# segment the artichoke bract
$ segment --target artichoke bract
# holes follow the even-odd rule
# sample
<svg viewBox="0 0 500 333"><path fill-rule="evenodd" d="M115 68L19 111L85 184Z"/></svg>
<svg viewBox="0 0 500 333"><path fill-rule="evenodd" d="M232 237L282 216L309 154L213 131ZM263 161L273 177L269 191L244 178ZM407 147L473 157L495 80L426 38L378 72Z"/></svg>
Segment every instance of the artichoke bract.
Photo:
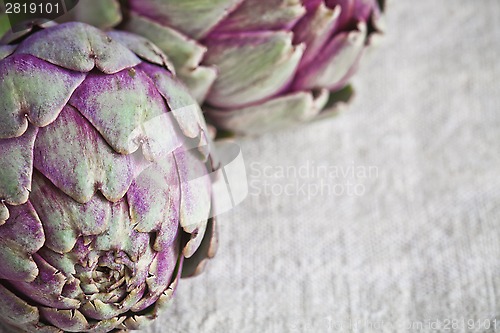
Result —
<svg viewBox="0 0 500 333"><path fill-rule="evenodd" d="M349 88L343 89L357 69L359 61L373 41L382 31L383 0L219 0L215 1L195 0L104 0L82 0L75 10L78 20L88 21L99 26L108 27L121 22L120 28L143 35L158 44L168 55L172 55L173 64L187 74L191 68L194 74L181 76L205 104L204 108L209 120L222 129L239 134L256 134L287 125L324 117L334 110L331 106L350 95ZM217 71L216 76L210 71L214 67ZM120 3L125 4L124 8L120 8Z"/></svg>
<svg viewBox="0 0 500 333"><path fill-rule="evenodd" d="M127 32L104 32L83 23L66 24L35 27L31 30L5 36L0 51L0 297L0 320L15 332L104 332L137 329L158 315L159 310L168 305L180 277L197 274L215 250L214 222L211 218L212 185L208 176L214 164L201 110L182 84L176 78L164 54L148 40Z"/></svg>

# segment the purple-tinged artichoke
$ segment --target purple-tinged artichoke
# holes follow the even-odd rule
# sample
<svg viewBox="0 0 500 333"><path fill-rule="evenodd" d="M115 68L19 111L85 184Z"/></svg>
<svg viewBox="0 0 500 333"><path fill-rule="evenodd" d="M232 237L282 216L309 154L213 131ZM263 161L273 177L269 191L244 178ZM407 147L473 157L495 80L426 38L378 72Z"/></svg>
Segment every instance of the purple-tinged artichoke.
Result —
<svg viewBox="0 0 500 333"><path fill-rule="evenodd" d="M211 215L212 186L207 174L211 171L212 163L204 121L195 101L173 75L162 52L146 39L127 32L104 32L83 23L68 23L5 36L0 47L0 300L0 320L15 332L113 332L139 328L152 319L169 303L181 275L195 275L214 252L214 224Z"/></svg>
<svg viewBox="0 0 500 333"><path fill-rule="evenodd" d="M222 129L241 134L256 134L286 125L307 121L328 115L332 105L351 93L346 84L356 70L360 59L372 42L373 37L381 33L381 16L384 4L384 0L219 0L215 1L197 0L82 0L75 10L77 19L90 22L102 27L110 27L122 22L119 27L142 35L159 45L173 60L174 65L183 73L201 70L196 66L201 62L204 66L202 72L206 75L180 75L205 103L204 108L209 120ZM206 88L213 77L208 74L211 68L217 68L217 76L209 91L196 88L201 86Z"/></svg>

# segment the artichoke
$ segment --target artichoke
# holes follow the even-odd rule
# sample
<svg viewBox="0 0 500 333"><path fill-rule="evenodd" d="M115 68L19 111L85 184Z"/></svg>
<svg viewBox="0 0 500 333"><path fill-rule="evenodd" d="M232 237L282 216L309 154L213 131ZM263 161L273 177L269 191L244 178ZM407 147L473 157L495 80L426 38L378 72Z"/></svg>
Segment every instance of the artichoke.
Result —
<svg viewBox="0 0 500 333"><path fill-rule="evenodd" d="M323 117L332 114L332 105L350 96L351 91L346 85L356 70L360 59L374 38L382 32L381 15L384 5L384 0L219 0L215 1L197 0L82 0L75 10L75 18L105 28L122 23L119 28L143 35L157 44L172 58L183 79L200 101L205 101L204 109L209 120L221 129L240 134L258 134L275 128Z"/></svg>
<svg viewBox="0 0 500 333"><path fill-rule="evenodd" d="M214 164L201 110L182 84L175 77L164 54L145 38L126 32L104 32L84 23L67 23L59 25L43 25L21 33L6 35L0 47L0 297L0 320L14 332L115 332L139 328L152 319L169 303L180 277L197 274L208 258L214 255L214 222L211 218L212 185L208 176Z"/></svg>

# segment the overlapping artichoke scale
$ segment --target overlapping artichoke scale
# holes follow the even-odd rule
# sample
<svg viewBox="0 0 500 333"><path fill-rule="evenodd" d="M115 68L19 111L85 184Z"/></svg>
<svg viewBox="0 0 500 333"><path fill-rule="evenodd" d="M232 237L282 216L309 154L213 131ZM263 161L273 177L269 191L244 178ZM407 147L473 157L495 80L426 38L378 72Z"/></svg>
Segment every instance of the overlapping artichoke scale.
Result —
<svg viewBox="0 0 500 333"><path fill-rule="evenodd" d="M140 58L150 63L166 67L170 72L175 73L175 70L169 59L158 46L148 39L130 32L113 30L107 32L107 35L116 41L125 46L133 52Z"/></svg>
<svg viewBox="0 0 500 333"><path fill-rule="evenodd" d="M111 75L104 75L100 73L90 73L87 78L73 94L70 103L82 113L102 135L113 149L122 154L131 154L141 147L146 160L153 161L163 157L165 153L169 152L181 145L170 117L166 116L168 111L162 98L150 78L143 71L133 68ZM120 109L120 116L115 115ZM160 127L164 131L157 131Z"/></svg>
<svg viewBox="0 0 500 333"><path fill-rule="evenodd" d="M265 1L257 0L245 0L230 14L221 21L210 34L225 33L233 33L255 31L261 31L290 30L301 17L305 14L306 10L299 0L269 0Z"/></svg>
<svg viewBox="0 0 500 333"><path fill-rule="evenodd" d="M215 150L210 144L209 131L204 116L200 107L194 101L190 91L176 81L173 76L168 73L164 73L161 68L144 63L138 67L142 70L153 80L156 87L165 100L170 109L169 116L173 117L181 132L188 140L184 142L182 146L188 150L193 149L194 154L196 149L208 164L208 168L211 172L214 168L212 157L209 152Z"/></svg>
<svg viewBox="0 0 500 333"><path fill-rule="evenodd" d="M138 67L149 76L158 92L163 98L171 111L169 114L174 120L181 130L182 134L190 138L194 138L199 137L205 126L205 122L200 109L191 95L186 88L179 84L177 80L169 73L159 67L143 63ZM176 145L172 151L181 146Z"/></svg>
<svg viewBox="0 0 500 333"><path fill-rule="evenodd" d="M342 10L340 14L338 25L338 29L342 30L355 29L358 22L366 22L369 20L370 16L374 14L377 15L379 10L377 0L326 0L325 2L328 7L333 8L336 6L340 6Z"/></svg>
<svg viewBox="0 0 500 333"><path fill-rule="evenodd" d="M237 110L265 103L274 98L296 92L327 89L333 93L345 87L351 77L355 73L362 55L368 53L383 31L382 13L386 1L380 0L221 0L209 2L202 0L178 1L152 0L128 0L121 4L121 10L126 13L120 28L140 34L154 41L171 59L180 77L199 102L206 102L205 110ZM118 0L107 0L95 7L103 6L107 10L93 18L83 11L82 17L88 22L98 18L103 26L121 18ZM82 0L83 4L95 3L99 0ZM285 118L283 125L290 123Z"/></svg>
<svg viewBox="0 0 500 333"><path fill-rule="evenodd" d="M33 281L39 273L39 269L33 260L33 256L43 245L45 241L45 235L42 224L30 202L22 205L9 207L10 213L10 217L4 225L0 226L0 261L2 264L0 268L0 279L15 281Z"/></svg>
<svg viewBox="0 0 500 333"><path fill-rule="evenodd" d="M194 39L200 39L213 29L216 25L241 4L245 0L214 0L210 1L202 0L178 1L148 0L128 0L129 9L139 14L152 19L160 23L165 26L173 27Z"/></svg>
<svg viewBox="0 0 500 333"><path fill-rule="evenodd" d="M299 69L304 67L316 60L316 57L322 53L324 47L333 36L340 14L342 10L340 6L337 6L332 9L326 6L324 2L320 2L316 8L308 10L306 15L300 20L294 28L294 44L304 43L306 45L306 49L300 63Z"/></svg>
<svg viewBox="0 0 500 333"><path fill-rule="evenodd" d="M131 11L129 18L124 23L123 28L128 31L137 34L146 38L152 42L164 52L166 53L176 68L181 68L186 67L193 68L199 65L206 51L206 48L193 39L170 27L161 24L144 16L139 15Z"/></svg>
<svg viewBox="0 0 500 333"><path fill-rule="evenodd" d="M180 213L180 223L185 233L192 235L190 239L185 246L183 250L183 255L187 258L191 257L199 247L203 239L207 225L206 218L211 213L211 204L210 199L212 194L210 184L211 180L207 173L207 169L199 163L196 155L194 155L192 150L186 150L181 148L174 153L179 174L181 192Z"/></svg>
<svg viewBox="0 0 500 333"><path fill-rule="evenodd" d="M44 306L53 307L61 309L75 309L79 307L81 303L76 299L72 299L61 296L62 290L67 279L68 278L48 263L38 254L33 254L33 260L38 268L38 273L34 281L27 282L19 281L12 285L12 290L15 290L26 297L30 300Z"/></svg>
<svg viewBox="0 0 500 333"><path fill-rule="evenodd" d="M150 13L141 16L142 10L136 12L131 8L124 9L118 0L81 0L78 7L63 17L62 21L73 21L84 22L103 29L109 29L121 24L119 28L139 35L127 39L140 39L140 35L155 43L161 51L167 54L182 81L188 86L189 90L199 103L204 101L217 74L215 68L199 65L207 49L183 31L164 23L163 20L158 21L152 19ZM222 8L214 11L215 17L207 19L217 25L219 15L225 16L224 9L226 5L221 1ZM164 4L145 1L140 4L153 8L166 5ZM122 40L116 36L124 32L112 31L107 35ZM135 51L135 43L125 43L127 47ZM192 4L187 7L208 6L201 1L199 4ZM0 58L4 52L10 51L0 49ZM126 10L126 20L122 19ZM202 24L200 27L212 29ZM183 11L181 3L178 10ZM130 2L130 6L134 6L134 2ZM190 20L190 28L194 21ZM204 14L210 14L201 9ZM147 60L155 63L151 58Z"/></svg>
<svg viewBox="0 0 500 333"><path fill-rule="evenodd" d="M31 175L33 155L33 143L38 127L46 126L55 120L73 92L86 76L82 73L72 72L46 62L31 55L19 54L14 54L0 61L0 149L3 157L0 165L4 171L0 176L0 198L2 202L0 208L0 223L8 218L8 212L3 202L17 205L25 203L28 197L28 192L31 188ZM29 122L34 125L29 131L28 129Z"/></svg>
<svg viewBox="0 0 500 333"><path fill-rule="evenodd" d="M60 327L63 331L57 331L60 332L93 332L97 333L104 332L108 332L120 326L126 318L125 316L94 322L89 322L79 311L67 310L57 310L57 309L41 307L40 309L40 313L48 322L56 327Z"/></svg>
<svg viewBox="0 0 500 333"><path fill-rule="evenodd" d="M124 321L124 325L127 329L136 330L144 328L153 320L157 318L158 314L165 309L169 307L172 301L172 297L178 285L181 274L184 270L183 267L185 259L182 257L180 257L174 275L175 277L170 285L158 298L153 305L150 306L146 309L141 311L139 315L131 315Z"/></svg>
<svg viewBox="0 0 500 333"><path fill-rule="evenodd" d="M257 105L235 109L227 110L208 109L207 112L210 121L220 128L228 130L240 135L256 135L279 128L283 126L288 126L310 120L319 114L328 101L328 90L320 90L316 93L303 91L277 97Z"/></svg>
<svg viewBox="0 0 500 333"><path fill-rule="evenodd" d="M200 247L197 250L191 257L184 259L182 273L182 277L192 277L198 275L203 272L206 265L210 259L214 257L217 251L218 245L217 229L216 226L215 218L211 218L206 225L204 238L201 241Z"/></svg>
<svg viewBox="0 0 500 333"><path fill-rule="evenodd" d="M85 78L85 74L75 72L53 65L34 56L25 54L13 54L0 62L0 139L7 139L21 136L28 128L28 122L38 127L44 127L51 123L58 117L59 113L68 101L70 96Z"/></svg>
<svg viewBox="0 0 500 333"><path fill-rule="evenodd" d="M358 26L358 30L340 33L334 37L317 57L314 62L300 69L296 76L293 86L293 90L309 90L319 88L327 88L332 91L337 90L345 86L346 79L356 66L363 52L365 46L367 35L367 28L365 23L361 22Z"/></svg>
<svg viewBox="0 0 500 333"><path fill-rule="evenodd" d="M105 74L112 74L137 65L142 61L130 50L121 44L111 38L98 29L85 24L74 22L64 24L58 25L49 29L45 29L29 36L18 46L16 53L21 54L30 54L48 62L70 70L81 72L89 72L95 67Z"/></svg>
<svg viewBox="0 0 500 333"><path fill-rule="evenodd" d="M0 285L0 299L3 299L0 303L0 317L2 321L22 327L33 327L38 324L40 316L38 308L29 304L21 299L1 284ZM61 332L54 327L52 332Z"/></svg>
<svg viewBox="0 0 500 333"><path fill-rule="evenodd" d="M219 74L208 96L207 101L210 105L219 108L232 108L246 106L262 101L278 93L288 86L292 80L304 51L304 45L292 45L293 34L289 32L278 31L276 32L264 32L233 34L222 34L216 35L206 41L208 51L204 63L218 65Z"/></svg>
<svg viewBox="0 0 500 333"><path fill-rule="evenodd" d="M0 197L2 201L0 204L0 226L10 217L9 211L5 204L16 205L24 203L28 200L29 194L31 187L31 181L33 166L33 148L35 139L38 132L38 128L31 126L22 136L8 139L0 139L0 166L1 173L0 174Z"/></svg>

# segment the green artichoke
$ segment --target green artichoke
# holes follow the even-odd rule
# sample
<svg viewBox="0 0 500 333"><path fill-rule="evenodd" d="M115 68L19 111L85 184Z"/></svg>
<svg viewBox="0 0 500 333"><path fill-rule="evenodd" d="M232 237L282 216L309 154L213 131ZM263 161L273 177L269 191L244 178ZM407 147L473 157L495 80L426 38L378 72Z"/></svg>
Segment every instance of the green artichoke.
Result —
<svg viewBox="0 0 500 333"><path fill-rule="evenodd" d="M183 79L200 101L205 101L204 110L209 120L221 129L240 134L256 134L286 125L307 121L328 115L332 105L350 94L347 83L356 70L360 59L382 30L381 17L384 5L384 0L221 0L214 1L197 0L82 0L75 9L74 18L105 28L111 27L120 23L119 28L138 33L153 41L170 56Z"/></svg>
<svg viewBox="0 0 500 333"><path fill-rule="evenodd" d="M215 249L214 222L211 218L212 186L208 174L212 172L213 162L204 122L196 102L174 76L163 53L149 41L131 33L113 31L106 33L84 23L67 23L60 25L43 26L22 33L6 35L0 47L0 297L0 320L15 332L105 332L138 329L158 314L169 302L181 275L189 276L198 273Z"/></svg>

